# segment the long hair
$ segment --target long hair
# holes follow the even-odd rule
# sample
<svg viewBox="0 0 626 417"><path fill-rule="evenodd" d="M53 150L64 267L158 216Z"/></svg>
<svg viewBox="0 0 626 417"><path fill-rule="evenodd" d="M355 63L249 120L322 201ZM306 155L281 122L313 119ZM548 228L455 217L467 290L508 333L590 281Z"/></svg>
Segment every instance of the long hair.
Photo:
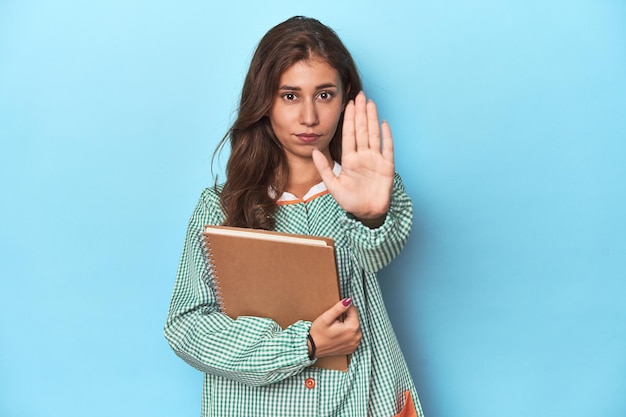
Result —
<svg viewBox="0 0 626 417"><path fill-rule="evenodd" d="M274 215L277 209L276 200L285 190L289 174L285 153L274 133L268 116L283 73L297 62L314 58L324 60L339 73L343 88L344 104L355 98L362 87L357 68L349 52L334 31L317 20L296 15L272 28L261 40L254 54L243 85L237 118L216 149L214 156L229 142L231 150L226 169L226 181L219 193L221 205L225 215L224 225L272 230L275 226ZM335 134L329 145L331 157L336 161L341 162L341 135L343 120L342 113Z"/></svg>

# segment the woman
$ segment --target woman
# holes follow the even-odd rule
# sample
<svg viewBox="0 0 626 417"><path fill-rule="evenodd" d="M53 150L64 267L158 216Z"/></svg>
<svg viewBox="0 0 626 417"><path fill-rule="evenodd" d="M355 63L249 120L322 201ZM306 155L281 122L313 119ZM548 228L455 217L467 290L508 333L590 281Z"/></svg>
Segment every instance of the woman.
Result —
<svg viewBox="0 0 626 417"><path fill-rule="evenodd" d="M165 329L166 338L176 353L190 364L205 373L202 408L202 416L370 416L391 417L402 412L422 416L417 394L384 308L375 273L393 259L402 249L411 227L412 206L399 177L394 171L392 138L388 124L379 124L375 105L362 94L360 78L350 54L333 31L312 18L294 17L274 27L260 40L245 80L237 119L217 150L229 142L231 147L224 185L204 190L190 221ZM242 317L232 319L220 312L202 250L201 231L208 223L334 237L341 291L347 297L312 322L299 321L282 330L271 318ZM312 367L318 357L351 353L349 370L342 372Z"/></svg>

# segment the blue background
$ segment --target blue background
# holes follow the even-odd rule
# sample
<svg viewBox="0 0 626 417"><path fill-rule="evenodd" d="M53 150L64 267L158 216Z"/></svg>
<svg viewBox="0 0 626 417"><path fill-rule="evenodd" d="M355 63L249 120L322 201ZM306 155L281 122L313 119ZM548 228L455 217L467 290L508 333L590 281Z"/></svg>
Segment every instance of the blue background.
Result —
<svg viewBox="0 0 626 417"><path fill-rule="evenodd" d="M206 2L202 1L31 1L1 0L0 5L0 259L0 416L15 417L198 416L202 375L178 359L167 346L162 331L187 221L202 188L212 183L211 154L233 119L243 78L256 43L270 27L295 14L314 16L335 29L355 56L369 94L393 126L397 165L415 205L415 227L405 252L380 275L386 302L428 417L625 416L626 405L626 3L621 0L492 1L487 0Z"/></svg>

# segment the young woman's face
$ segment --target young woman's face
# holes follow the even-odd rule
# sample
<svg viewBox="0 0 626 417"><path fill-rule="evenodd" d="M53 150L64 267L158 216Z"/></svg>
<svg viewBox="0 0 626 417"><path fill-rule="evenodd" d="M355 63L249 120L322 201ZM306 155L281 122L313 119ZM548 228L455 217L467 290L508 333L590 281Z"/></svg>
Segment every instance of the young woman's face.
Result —
<svg viewBox="0 0 626 417"><path fill-rule="evenodd" d="M343 108L343 87L338 72L324 61L317 59L298 62L287 69L280 78L279 88L273 101L269 116L272 128L276 136L284 148L288 161L292 162L297 159L311 159L312 149L317 148L330 158L329 144L335 133Z"/></svg>

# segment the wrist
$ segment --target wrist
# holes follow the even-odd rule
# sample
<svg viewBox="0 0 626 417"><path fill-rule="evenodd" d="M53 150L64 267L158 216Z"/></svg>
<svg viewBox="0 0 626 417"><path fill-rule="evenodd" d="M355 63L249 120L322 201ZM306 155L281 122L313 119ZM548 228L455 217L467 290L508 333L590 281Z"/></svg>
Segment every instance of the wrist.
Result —
<svg viewBox="0 0 626 417"><path fill-rule="evenodd" d="M356 219L366 226L371 229L377 228L383 225L386 219L387 213L384 213L383 215L373 218L362 218L355 216Z"/></svg>
<svg viewBox="0 0 626 417"><path fill-rule="evenodd" d="M309 360L314 360L316 357L316 346L313 337L308 332L307 336L308 354Z"/></svg>

